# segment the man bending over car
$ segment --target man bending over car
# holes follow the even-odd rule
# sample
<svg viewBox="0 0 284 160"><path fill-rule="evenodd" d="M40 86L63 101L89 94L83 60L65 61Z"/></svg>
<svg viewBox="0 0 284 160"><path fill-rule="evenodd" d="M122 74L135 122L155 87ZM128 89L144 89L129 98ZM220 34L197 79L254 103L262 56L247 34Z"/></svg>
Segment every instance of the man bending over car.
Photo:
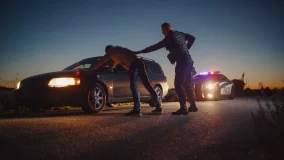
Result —
<svg viewBox="0 0 284 160"><path fill-rule="evenodd" d="M151 85L148 78L146 71L144 62L140 59L138 57L134 52L126 48L120 46L116 46L108 45L105 49L106 54L93 66L89 69L92 70L96 70L108 60L111 59L113 60L113 66L117 66L115 65L120 64L127 70L129 70L130 78L130 87L132 94L134 103L134 107L133 110L128 113L124 114L127 116L138 115L138 116L142 115L140 111L141 110L140 103L140 97L138 89L138 78L140 77L141 80L144 86L148 91L151 95L152 99L156 104L156 109L152 111L152 113L157 114L162 114L162 110L160 101L159 101L157 93L155 91Z"/></svg>

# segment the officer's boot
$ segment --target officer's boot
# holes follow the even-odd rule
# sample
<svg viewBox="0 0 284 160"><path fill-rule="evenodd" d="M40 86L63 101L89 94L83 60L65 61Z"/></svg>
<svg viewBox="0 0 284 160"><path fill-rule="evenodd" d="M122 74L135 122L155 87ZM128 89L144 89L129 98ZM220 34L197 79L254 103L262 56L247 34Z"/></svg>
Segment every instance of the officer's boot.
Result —
<svg viewBox="0 0 284 160"><path fill-rule="evenodd" d="M179 110L175 111L177 112L172 112L172 115L188 115L188 113L186 105L182 105Z"/></svg>
<svg viewBox="0 0 284 160"><path fill-rule="evenodd" d="M190 103L190 107L188 108L188 112L197 112L198 110L197 105L196 107L196 102L195 101L191 101Z"/></svg>

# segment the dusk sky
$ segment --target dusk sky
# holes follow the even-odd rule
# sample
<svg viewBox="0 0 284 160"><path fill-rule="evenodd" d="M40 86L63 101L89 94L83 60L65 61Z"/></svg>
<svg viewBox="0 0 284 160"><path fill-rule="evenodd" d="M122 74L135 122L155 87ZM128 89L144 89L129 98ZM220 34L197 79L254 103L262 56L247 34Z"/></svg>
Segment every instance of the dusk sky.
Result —
<svg viewBox="0 0 284 160"><path fill-rule="evenodd" d="M1 2L0 9L0 78L11 81L11 76L15 76L18 72L21 79L37 74L60 70L73 63L85 58L104 55L104 49L107 44L121 45L133 50L141 50L164 39L159 26L164 22L170 22L174 29L195 35L196 40L190 52L193 58L195 69L199 72L218 70L230 79L240 78L244 71L251 88L257 88L259 82L263 82L264 86L277 87L284 87L284 71L284 2L275 0L221 0L217 1L207 0L133 0L126 1L118 0L89 1L59 0L39 0L31 1L27 0ZM174 68L167 59L167 52L164 48L158 51L143 55L160 63L168 78L170 86L173 88Z"/></svg>

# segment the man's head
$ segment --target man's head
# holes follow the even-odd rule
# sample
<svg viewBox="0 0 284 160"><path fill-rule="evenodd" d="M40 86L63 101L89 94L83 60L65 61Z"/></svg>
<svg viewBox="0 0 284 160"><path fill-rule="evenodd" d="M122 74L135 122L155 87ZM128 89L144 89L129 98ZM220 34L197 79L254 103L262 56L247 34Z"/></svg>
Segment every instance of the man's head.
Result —
<svg viewBox="0 0 284 160"><path fill-rule="evenodd" d="M170 24L166 22L161 25L162 32L165 36L169 33L168 32L172 30L172 28Z"/></svg>
<svg viewBox="0 0 284 160"><path fill-rule="evenodd" d="M111 50L110 49L114 47L115 46L109 45L107 45L105 49L106 54L107 53Z"/></svg>

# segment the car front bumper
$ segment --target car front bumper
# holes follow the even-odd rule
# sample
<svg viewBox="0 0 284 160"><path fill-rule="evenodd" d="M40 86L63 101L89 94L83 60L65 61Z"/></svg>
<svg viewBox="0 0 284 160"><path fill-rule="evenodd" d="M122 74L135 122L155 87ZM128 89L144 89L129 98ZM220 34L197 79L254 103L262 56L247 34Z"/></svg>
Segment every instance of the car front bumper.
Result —
<svg viewBox="0 0 284 160"><path fill-rule="evenodd" d="M78 106L82 104L83 96L84 98L85 93L84 89L78 86L68 86L70 87L54 88L40 88L36 90L28 89L22 89L14 90L14 95L15 99L19 104L24 105L34 104L45 105L52 105L56 106L65 105L74 106Z"/></svg>
<svg viewBox="0 0 284 160"><path fill-rule="evenodd" d="M215 89L210 90L205 87L205 84L201 83L199 84L195 84L195 90L194 88L195 92L196 98L200 100L207 99L209 100L212 99L216 98L216 96L218 92L218 88L213 88ZM210 95L212 96L209 96Z"/></svg>

